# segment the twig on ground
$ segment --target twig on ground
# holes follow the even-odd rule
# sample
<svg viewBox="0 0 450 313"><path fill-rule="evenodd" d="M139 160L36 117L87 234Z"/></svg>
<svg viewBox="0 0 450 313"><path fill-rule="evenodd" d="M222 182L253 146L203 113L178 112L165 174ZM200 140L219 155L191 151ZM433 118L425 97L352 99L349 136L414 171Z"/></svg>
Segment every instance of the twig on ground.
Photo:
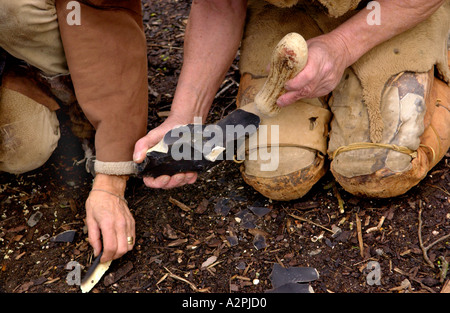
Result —
<svg viewBox="0 0 450 313"><path fill-rule="evenodd" d="M164 277L163 276L164 280L167 276L166 275L167 275L172 278L182 281L188 284L191 288L193 290L196 292L209 292L209 289L211 288L206 288L200 289L196 287L193 283L177 275L172 273L170 270L165 267L163 268L168 272ZM158 283L159 283L163 280L161 279Z"/></svg>
<svg viewBox="0 0 450 313"><path fill-rule="evenodd" d="M337 188L335 182L333 185L333 190L338 201L339 211L341 214L345 213L344 204L344 202Z"/></svg>
<svg viewBox="0 0 450 313"><path fill-rule="evenodd" d="M164 275L163 276L156 284L157 285L158 285L168 277L170 275L167 273Z"/></svg>
<svg viewBox="0 0 450 313"><path fill-rule="evenodd" d="M177 206L181 209L186 212L192 212L192 209L183 203L171 197L169 198L169 202Z"/></svg>
<svg viewBox="0 0 450 313"><path fill-rule="evenodd" d="M380 220L377 226L373 227L370 228L366 230L366 233L370 233L371 232L380 230L384 222L386 217L383 215L380 219Z"/></svg>
<svg viewBox="0 0 450 313"><path fill-rule="evenodd" d="M408 279L417 283L420 284L421 288L422 288L430 292L431 293L435 293L435 291L431 288L423 284L419 279L415 278L415 276L416 275L407 273L400 269L396 267L394 269L395 273L396 272L407 277L408 277Z"/></svg>
<svg viewBox="0 0 450 313"><path fill-rule="evenodd" d="M235 275L231 277L230 280L230 281L234 279L237 279L247 281L251 281L251 279L247 277L238 275Z"/></svg>
<svg viewBox="0 0 450 313"><path fill-rule="evenodd" d="M439 238L427 246L424 246L423 240L422 237L422 223L423 225L422 218L422 202L423 201L419 200L419 206L418 225L418 229L419 245L422 251L424 259L431 268L435 268L435 267L434 263L430 260L428 256L428 252L433 246L442 241L448 238L450 238L450 234L445 235Z"/></svg>
<svg viewBox="0 0 450 313"><path fill-rule="evenodd" d="M357 229L357 234L359 245L361 258L362 256L364 259L364 245L363 241L362 232L361 221L358 215L358 213L355 213Z"/></svg>
<svg viewBox="0 0 450 313"><path fill-rule="evenodd" d="M441 187L431 184L427 184L427 185L437 189L441 191L447 195L450 196L450 192L449 192L445 189Z"/></svg>
<svg viewBox="0 0 450 313"><path fill-rule="evenodd" d="M232 79L231 83L230 83L225 86L220 90L216 93L215 98L216 100L219 97L225 92L232 86L238 84L233 80ZM224 84L228 82L228 79L224 81Z"/></svg>
<svg viewBox="0 0 450 313"><path fill-rule="evenodd" d="M287 213L287 214L295 219L306 222L319 227L324 229L332 233L334 233L333 230L330 229L322 225L316 223L309 220L293 214Z"/></svg>
<svg viewBox="0 0 450 313"><path fill-rule="evenodd" d="M443 283L447 275L449 267L449 262L446 261L445 257L441 256L440 255L439 259L441 262L442 263L440 273L440 282Z"/></svg>

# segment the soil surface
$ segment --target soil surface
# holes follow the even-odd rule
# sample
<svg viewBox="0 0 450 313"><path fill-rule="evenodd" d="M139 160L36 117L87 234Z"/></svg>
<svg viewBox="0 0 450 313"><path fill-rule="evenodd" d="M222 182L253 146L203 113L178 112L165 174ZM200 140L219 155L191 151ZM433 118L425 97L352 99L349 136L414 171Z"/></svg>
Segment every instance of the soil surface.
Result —
<svg viewBox="0 0 450 313"><path fill-rule="evenodd" d="M450 156L448 153L419 185L404 195L393 199L375 200L359 198L345 192L328 173L303 199L287 202L269 201L245 184L239 172L239 165L232 162L223 163L200 175L195 184L172 190L149 190L138 178L131 178L125 195L136 221L136 241L135 249L112 263L108 271L91 292L104 293L176 293L199 292L222 293L262 293L273 289L271 276L275 263L287 268L314 267L321 276L310 284L316 293L394 293L403 292L440 293L449 279L443 275L446 263L450 261L450 239L432 243L450 233ZM84 206L93 178L84 170L83 153L79 140L71 133L66 112L63 108L58 114L61 122L62 137L59 146L49 161L40 169L21 175L0 174L0 292L17 293L63 292L78 293L81 289L69 279L78 272L84 274L92 261L92 250L87 241ZM145 30L148 38L149 82L149 129L160 124L170 107L181 66L184 34L191 1L143 1ZM215 121L234 109L239 79L237 60L230 70L214 102L209 119ZM68 230L76 231L72 242L62 243L49 240L54 236ZM419 240L420 232L423 240L422 247Z"/></svg>

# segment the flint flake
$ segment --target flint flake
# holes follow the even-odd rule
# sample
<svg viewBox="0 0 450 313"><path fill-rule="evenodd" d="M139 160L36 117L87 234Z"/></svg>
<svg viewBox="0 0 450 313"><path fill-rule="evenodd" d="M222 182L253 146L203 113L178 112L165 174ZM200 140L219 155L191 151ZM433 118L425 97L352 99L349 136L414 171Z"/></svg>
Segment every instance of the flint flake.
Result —
<svg viewBox="0 0 450 313"><path fill-rule="evenodd" d="M265 207L251 207L249 208L256 216L261 217L262 217L271 211L269 208Z"/></svg>
<svg viewBox="0 0 450 313"><path fill-rule="evenodd" d="M260 250L266 248L267 246L266 241L264 236L260 234L256 234L253 241L253 245L254 245L256 249Z"/></svg>
<svg viewBox="0 0 450 313"><path fill-rule="evenodd" d="M291 283L301 283L310 282L318 279L319 275L316 269L311 267L296 267L284 268L278 264L274 264L273 270L269 277L271 281L274 288L277 288L286 284Z"/></svg>
<svg viewBox="0 0 450 313"><path fill-rule="evenodd" d="M230 200L226 198L223 198L218 200L215 206L215 212L220 215L225 216L230 212L231 208L230 203L229 205Z"/></svg>
<svg viewBox="0 0 450 313"><path fill-rule="evenodd" d="M67 230L55 236L50 239L51 242L72 242L74 239L76 232L75 230Z"/></svg>

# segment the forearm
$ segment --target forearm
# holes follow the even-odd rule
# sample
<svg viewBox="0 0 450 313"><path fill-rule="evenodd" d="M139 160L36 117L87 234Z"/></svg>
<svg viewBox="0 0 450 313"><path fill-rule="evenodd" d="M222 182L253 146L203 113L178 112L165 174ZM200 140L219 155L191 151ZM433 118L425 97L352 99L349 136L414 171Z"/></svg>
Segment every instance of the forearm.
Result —
<svg viewBox="0 0 450 313"><path fill-rule="evenodd" d="M380 25L370 25L367 21L370 10L364 9L350 19L325 36L331 36L335 40L341 44L347 55L347 66L350 66L371 49L380 44L407 30L412 28L432 15L444 2L444 0L401 0L397 1L385 0L379 0L380 8Z"/></svg>
<svg viewBox="0 0 450 313"><path fill-rule="evenodd" d="M231 0L227 1L221 0L193 1L185 36L183 67L181 71L172 107L172 113L189 118L200 116L205 120L215 95L235 57L241 40L245 20L246 6L246 0Z"/></svg>

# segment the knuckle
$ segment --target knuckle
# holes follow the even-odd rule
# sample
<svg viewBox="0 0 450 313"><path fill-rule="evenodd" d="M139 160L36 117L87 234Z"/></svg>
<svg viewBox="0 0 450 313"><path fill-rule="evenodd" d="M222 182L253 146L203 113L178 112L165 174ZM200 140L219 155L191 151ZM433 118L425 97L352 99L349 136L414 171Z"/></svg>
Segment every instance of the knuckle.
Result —
<svg viewBox="0 0 450 313"><path fill-rule="evenodd" d="M118 217L116 221L116 226L118 229L122 229L126 228L126 227L128 223L127 224L127 219L123 216L119 217Z"/></svg>
<svg viewBox="0 0 450 313"><path fill-rule="evenodd" d="M111 229L112 229L114 224L112 220L108 218L105 218L101 220L100 224L100 228L104 231L106 230L107 231Z"/></svg>
<svg viewBox="0 0 450 313"><path fill-rule="evenodd" d="M128 245L126 246L117 248L115 255L116 258L123 256L125 254L129 251Z"/></svg>
<svg viewBox="0 0 450 313"><path fill-rule="evenodd" d="M104 255L115 255L117 250L117 245L115 244L108 244L110 245L105 245L103 251L104 249Z"/></svg>

